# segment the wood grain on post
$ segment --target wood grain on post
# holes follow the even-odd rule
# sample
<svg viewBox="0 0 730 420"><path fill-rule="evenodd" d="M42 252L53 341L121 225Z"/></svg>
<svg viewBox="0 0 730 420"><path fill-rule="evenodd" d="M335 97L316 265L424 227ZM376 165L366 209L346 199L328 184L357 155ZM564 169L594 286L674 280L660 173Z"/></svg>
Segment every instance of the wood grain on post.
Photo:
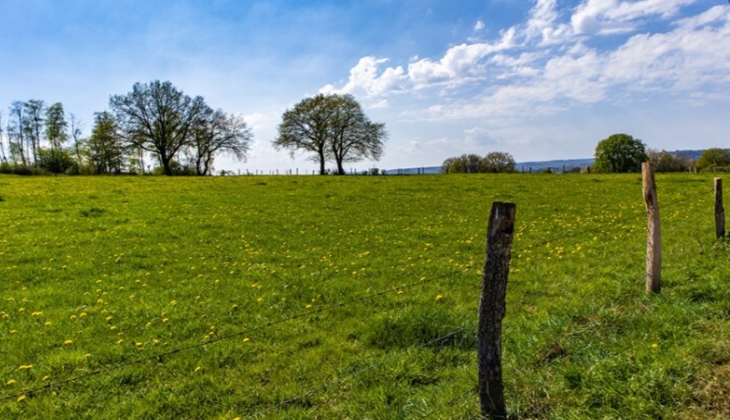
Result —
<svg viewBox="0 0 730 420"><path fill-rule="evenodd" d="M482 416L490 420L507 419L502 378L501 357L501 328L506 309L505 301L516 209L515 203L494 202L492 208L487 233L487 241L486 258L483 273L482 294L479 309L478 348L478 357L479 391Z"/></svg>
<svg viewBox="0 0 730 420"><path fill-rule="evenodd" d="M659 207L653 170L649 162L642 163L643 187L643 193L648 219L648 235L647 248L646 271L646 290L650 293L656 293L660 292L661 286L661 264L662 258Z"/></svg>
<svg viewBox="0 0 730 420"><path fill-rule="evenodd" d="M714 178L715 209L716 233L717 240L725 237L725 219L723 202L722 191L722 178Z"/></svg>

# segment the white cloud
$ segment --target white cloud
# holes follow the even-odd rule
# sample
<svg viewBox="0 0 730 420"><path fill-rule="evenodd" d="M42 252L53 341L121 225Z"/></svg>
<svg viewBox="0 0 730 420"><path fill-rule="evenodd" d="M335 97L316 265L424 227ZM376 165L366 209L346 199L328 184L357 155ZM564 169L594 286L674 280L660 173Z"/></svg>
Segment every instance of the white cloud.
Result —
<svg viewBox="0 0 730 420"><path fill-rule="evenodd" d="M484 21L478 20L474 26L473 30L476 31L480 31L484 29L485 27Z"/></svg>
<svg viewBox="0 0 730 420"><path fill-rule="evenodd" d="M667 19L677 14L681 7L695 3L698 0L651 0L629 1L607 0L587 0L578 6L571 18L572 28L576 34L619 34L634 31L641 24L636 20L651 16Z"/></svg>

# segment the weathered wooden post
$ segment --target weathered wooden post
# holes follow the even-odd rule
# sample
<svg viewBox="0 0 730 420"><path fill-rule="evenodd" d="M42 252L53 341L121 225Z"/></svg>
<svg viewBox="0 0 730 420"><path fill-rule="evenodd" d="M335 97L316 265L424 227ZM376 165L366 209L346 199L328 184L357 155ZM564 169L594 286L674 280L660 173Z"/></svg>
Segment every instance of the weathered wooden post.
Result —
<svg viewBox="0 0 730 420"><path fill-rule="evenodd" d="M653 170L649 162L642 163L643 187L643 193L648 219L648 235L646 265L646 291L650 293L656 293L660 292L661 286L661 237L659 207Z"/></svg>
<svg viewBox="0 0 730 420"><path fill-rule="evenodd" d="M723 203L722 190L722 178L714 178L715 211L716 231L716 235L717 239L724 238L725 234L725 219Z"/></svg>
<svg viewBox="0 0 730 420"><path fill-rule="evenodd" d="M487 233L486 259L483 271L482 294L479 309L478 344L478 389L481 402L481 413L485 418L493 420L507 418L504 397L501 362L501 328L506 309L505 301L515 217L516 207L514 203L493 202Z"/></svg>

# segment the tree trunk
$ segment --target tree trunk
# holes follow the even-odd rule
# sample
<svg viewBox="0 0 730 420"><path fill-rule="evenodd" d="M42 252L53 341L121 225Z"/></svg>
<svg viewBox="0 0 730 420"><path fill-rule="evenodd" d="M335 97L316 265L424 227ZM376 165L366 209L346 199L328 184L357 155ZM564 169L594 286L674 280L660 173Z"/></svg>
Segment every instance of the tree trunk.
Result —
<svg viewBox="0 0 730 420"><path fill-rule="evenodd" d="M320 151L319 156L320 169L319 173L320 175L324 175L326 174L325 169L325 162L324 153Z"/></svg>

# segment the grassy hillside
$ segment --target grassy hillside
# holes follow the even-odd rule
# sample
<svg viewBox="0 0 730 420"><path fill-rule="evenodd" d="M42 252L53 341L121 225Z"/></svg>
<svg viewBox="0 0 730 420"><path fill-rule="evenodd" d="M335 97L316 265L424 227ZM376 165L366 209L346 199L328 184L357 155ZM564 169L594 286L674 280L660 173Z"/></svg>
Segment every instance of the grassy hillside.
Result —
<svg viewBox="0 0 730 420"><path fill-rule="evenodd" d="M0 178L0 418L175 418L360 419L478 418L474 337L487 218L492 200L517 202L517 221L504 331L504 371L508 409L517 418L573 419L578 418L728 418L730 409L730 246L714 240L712 178L708 175L673 174L657 176L664 235L664 289L658 297L644 294L645 215L639 175L513 175L390 177L260 177L164 178L152 177Z"/></svg>

